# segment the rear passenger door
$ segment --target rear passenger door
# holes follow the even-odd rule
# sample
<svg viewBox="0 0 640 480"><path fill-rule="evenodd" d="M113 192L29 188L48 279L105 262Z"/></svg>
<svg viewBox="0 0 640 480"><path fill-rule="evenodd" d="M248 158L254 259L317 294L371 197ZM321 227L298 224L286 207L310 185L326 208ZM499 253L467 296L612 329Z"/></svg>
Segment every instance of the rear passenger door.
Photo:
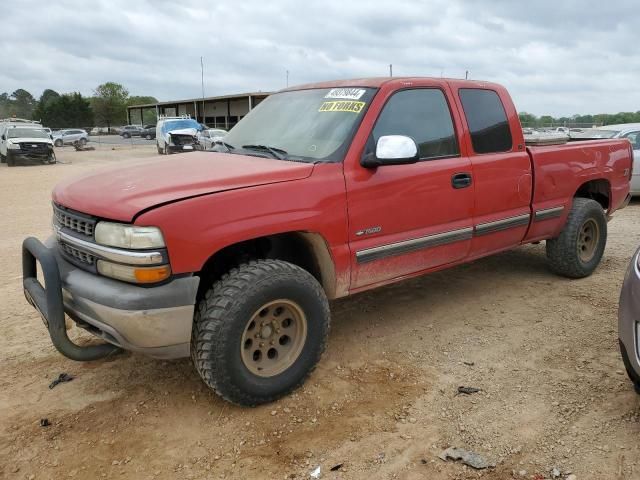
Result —
<svg viewBox="0 0 640 480"><path fill-rule="evenodd" d="M472 230L473 185L470 179L471 162L460 150L457 133L461 127L453 115L444 89L424 87L395 91L388 97L369 135L364 155L374 152L376 143L381 136L402 135L411 137L417 143L420 160L413 164L380 166L374 169L355 165L345 165L349 222L349 239L352 256L352 270L351 289L357 289L382 283L463 259L468 254ZM458 176L462 179L466 174L468 182L457 182Z"/></svg>
<svg viewBox="0 0 640 480"><path fill-rule="evenodd" d="M474 230L470 256L478 257L509 248L521 243L526 234L531 218L530 206L532 194L532 172L530 158L524 147L524 141L517 113L506 91L487 88L457 88L457 97L467 125L467 133L464 139L469 149L475 187Z"/></svg>

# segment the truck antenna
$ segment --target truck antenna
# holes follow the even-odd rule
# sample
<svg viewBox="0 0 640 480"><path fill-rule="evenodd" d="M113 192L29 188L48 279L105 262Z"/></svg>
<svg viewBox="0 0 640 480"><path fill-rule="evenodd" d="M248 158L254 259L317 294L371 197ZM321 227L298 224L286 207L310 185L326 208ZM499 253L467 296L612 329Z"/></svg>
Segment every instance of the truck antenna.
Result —
<svg viewBox="0 0 640 480"><path fill-rule="evenodd" d="M392 77L393 77L393 65L391 64L389 64L389 76Z"/></svg>

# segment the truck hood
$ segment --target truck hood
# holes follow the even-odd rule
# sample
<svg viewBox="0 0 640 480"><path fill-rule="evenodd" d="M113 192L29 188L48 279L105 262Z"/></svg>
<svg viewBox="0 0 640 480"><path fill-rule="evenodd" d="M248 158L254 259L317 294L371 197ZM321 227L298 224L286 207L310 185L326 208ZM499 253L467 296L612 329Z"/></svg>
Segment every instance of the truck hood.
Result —
<svg viewBox="0 0 640 480"><path fill-rule="evenodd" d="M47 143L51 145L53 144L52 140L48 138L28 137L20 137L18 138L11 138L7 141L9 141L13 143Z"/></svg>
<svg viewBox="0 0 640 480"><path fill-rule="evenodd" d="M196 137L197 131L195 128L185 128L183 129L178 129L170 130L167 132L168 134L179 135L187 135Z"/></svg>
<svg viewBox="0 0 640 480"><path fill-rule="evenodd" d="M68 208L102 218L127 222L131 222L139 212L160 205L184 199L224 191L307 178L313 172L313 164L299 163L259 157L213 152L194 152L163 157L158 157L132 166L101 170L85 176L73 178L60 183L53 190L53 201Z"/></svg>

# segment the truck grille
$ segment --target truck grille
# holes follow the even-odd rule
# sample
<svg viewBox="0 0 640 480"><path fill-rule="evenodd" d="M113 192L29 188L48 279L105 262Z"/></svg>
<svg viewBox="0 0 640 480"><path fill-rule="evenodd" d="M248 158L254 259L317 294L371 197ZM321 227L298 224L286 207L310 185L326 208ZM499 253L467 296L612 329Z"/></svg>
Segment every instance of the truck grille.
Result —
<svg viewBox="0 0 640 480"><path fill-rule="evenodd" d="M89 237L93 237L96 220L85 216L80 215L70 210L60 208L60 207L54 204L53 209L56 222L60 226Z"/></svg>
<svg viewBox="0 0 640 480"><path fill-rule="evenodd" d="M33 142L20 142L20 148L23 152L32 153L36 153L45 154L49 152L49 147L47 143Z"/></svg>
<svg viewBox="0 0 640 480"><path fill-rule="evenodd" d="M62 251L69 256L85 265L92 266L94 265L96 259L93 255L78 249L61 241L58 242L58 243Z"/></svg>
<svg viewBox="0 0 640 480"><path fill-rule="evenodd" d="M171 135L171 139L174 145L179 146L188 145L192 145L195 143L195 139L193 136L182 134L169 134Z"/></svg>

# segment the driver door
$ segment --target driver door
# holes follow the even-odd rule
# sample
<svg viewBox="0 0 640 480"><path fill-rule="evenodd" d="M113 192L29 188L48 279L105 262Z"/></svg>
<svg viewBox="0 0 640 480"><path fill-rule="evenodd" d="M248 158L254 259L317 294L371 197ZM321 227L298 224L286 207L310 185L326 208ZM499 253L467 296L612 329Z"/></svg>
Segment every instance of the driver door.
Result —
<svg viewBox="0 0 640 480"><path fill-rule="evenodd" d="M411 137L418 146L419 161L413 164L380 166L376 168L367 168L357 165L345 170L349 223L349 236L352 264L351 290L356 290L390 281L461 260L468 255L473 231L472 218L474 191L470 159L460 150L459 134L462 127L452 115L445 91L446 84L437 87L415 88L397 91L388 98L370 134L365 155L375 151L376 143L381 136L400 135Z"/></svg>

